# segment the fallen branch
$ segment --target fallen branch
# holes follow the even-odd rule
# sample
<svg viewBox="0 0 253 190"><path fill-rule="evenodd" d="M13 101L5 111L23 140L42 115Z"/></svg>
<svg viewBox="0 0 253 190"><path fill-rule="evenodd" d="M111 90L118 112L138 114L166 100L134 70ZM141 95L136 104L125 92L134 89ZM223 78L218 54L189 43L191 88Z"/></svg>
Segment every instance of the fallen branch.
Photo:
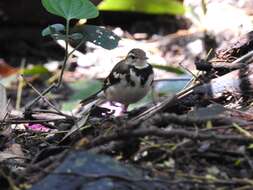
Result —
<svg viewBox="0 0 253 190"><path fill-rule="evenodd" d="M138 129L134 130L122 129L121 130L109 135L108 133L106 136L100 136L91 141L86 147L88 149L98 146L106 144L113 141L129 140L129 138L138 138L148 136L153 136L165 138L169 138L177 136L177 137L182 138L188 138L194 140L203 140L224 141L232 141L236 143L253 143L253 138L243 136L239 135L223 135L212 133L200 133L195 131L191 131L182 129L176 129L166 130L157 128L153 126L151 128L147 129Z"/></svg>

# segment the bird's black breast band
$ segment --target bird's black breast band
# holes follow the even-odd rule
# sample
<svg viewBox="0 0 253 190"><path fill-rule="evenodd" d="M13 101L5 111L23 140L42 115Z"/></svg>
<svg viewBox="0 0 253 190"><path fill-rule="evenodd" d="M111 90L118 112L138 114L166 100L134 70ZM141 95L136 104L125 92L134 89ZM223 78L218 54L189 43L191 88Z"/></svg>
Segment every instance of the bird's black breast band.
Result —
<svg viewBox="0 0 253 190"><path fill-rule="evenodd" d="M140 76L141 78L141 86L144 86L146 83L149 77L149 76L153 74L153 70L151 65L149 65L149 66L145 68L139 69L133 66L130 66L134 72L135 72L137 77Z"/></svg>

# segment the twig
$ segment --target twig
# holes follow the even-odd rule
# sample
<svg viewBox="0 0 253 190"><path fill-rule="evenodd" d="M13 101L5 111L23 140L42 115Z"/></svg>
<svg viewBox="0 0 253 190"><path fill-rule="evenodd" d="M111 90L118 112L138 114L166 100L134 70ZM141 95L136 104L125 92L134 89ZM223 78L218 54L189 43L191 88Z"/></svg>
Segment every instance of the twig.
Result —
<svg viewBox="0 0 253 190"><path fill-rule="evenodd" d="M253 50L251 51L237 59L232 62L228 64L227 62L221 61L217 60L219 61L214 60L210 61L211 63L211 65L207 65L217 70L218 69L225 69L234 70L242 68L248 65L247 62L248 60L252 58L253 54Z"/></svg>
<svg viewBox="0 0 253 190"><path fill-rule="evenodd" d="M4 122L6 120L9 115L8 108L10 104L10 99L8 99L6 106L4 110L5 110L5 113L2 119Z"/></svg>
<svg viewBox="0 0 253 190"><path fill-rule="evenodd" d="M212 125L218 128L221 127L219 126L224 127L225 124L228 128L228 125L231 129L233 123L239 124L241 126L245 126L252 125L253 123L253 122L246 122L242 120L236 118L220 115L214 115L206 118L200 117L196 117L185 114L183 115L179 115L172 113L162 113L154 115L152 118L150 118L143 123L140 124L145 125L155 125L159 127L164 126L166 126L172 124L180 125L181 127L186 126L189 128L198 125L201 129L201 125L206 125L208 121L209 122L212 122Z"/></svg>
<svg viewBox="0 0 253 190"><path fill-rule="evenodd" d="M252 58L253 54L253 50L251 51L237 59L230 64L234 64L242 62L242 63L247 61L248 59Z"/></svg>
<svg viewBox="0 0 253 190"><path fill-rule="evenodd" d="M64 119L46 119L42 120L44 119L38 120L25 120L21 118L19 119L11 119L3 121L0 121L0 124L4 125L11 124L16 124L31 123L38 123L53 122L70 122L74 121L68 118Z"/></svg>
<svg viewBox="0 0 253 190"><path fill-rule="evenodd" d="M59 88L62 82L62 80L65 68L70 55L68 54L69 42L69 34L70 24L70 20L68 19L66 19L66 32L65 47L65 54L63 63L62 68L60 74L60 76L58 82L56 86L56 88Z"/></svg>
<svg viewBox="0 0 253 190"><path fill-rule="evenodd" d="M235 123L233 123L233 127L236 129L246 137L251 138L253 139L253 135L245 129L244 129L237 124Z"/></svg>
<svg viewBox="0 0 253 190"><path fill-rule="evenodd" d="M74 120L75 119L77 119L75 116L66 114L61 112L49 110L43 110L37 109L39 110L33 110L31 113L31 114L36 113L34 114L39 113L46 113L58 115L66 117L66 118L70 118Z"/></svg>
<svg viewBox="0 0 253 190"><path fill-rule="evenodd" d="M168 131L168 130L159 129L153 126L154 127L148 128L150 129L146 129L126 130L128 129L117 131L117 132L110 135L104 136L100 136L96 138L87 145L88 150L89 149L100 145L106 144L112 141L127 140L129 140L129 138L136 138L148 136L154 136L166 138L170 138L175 136L183 138L188 138L194 140L204 140L225 141L232 141L238 143L252 143L253 139L248 137L236 135L221 135L213 133L205 134L207 133L196 133L195 131L191 131L182 129L172 129Z"/></svg>
<svg viewBox="0 0 253 190"><path fill-rule="evenodd" d="M183 65L182 66L183 61L182 59L182 61L178 63L180 67L181 67L186 71L192 75L195 80L198 78L193 72Z"/></svg>
<svg viewBox="0 0 253 190"><path fill-rule="evenodd" d="M152 107L148 109L144 112L138 115L132 119L131 120L130 122L135 123L139 123L149 118L159 112L163 110L170 105L174 104L176 100L178 100L182 98L192 92L192 88L193 89L200 84L198 83L194 85L193 86L186 89L180 92L176 95L173 97L166 98L166 99Z"/></svg>
<svg viewBox="0 0 253 190"><path fill-rule="evenodd" d="M56 84L54 83L51 85L45 90L41 93L41 96L39 96L30 102L26 105L25 106L25 110L28 110L29 109L37 102L45 95L53 89L56 88Z"/></svg>
<svg viewBox="0 0 253 190"><path fill-rule="evenodd" d="M17 110L20 109L21 101L22 93L24 82L24 81L23 77L18 77L18 86L17 93L16 104L16 108ZM21 76L23 73L23 69L25 68L25 64L26 60L24 59L22 59L21 64Z"/></svg>
<svg viewBox="0 0 253 190"><path fill-rule="evenodd" d="M26 82L28 86L34 90L46 103L56 111L59 113L61 113L63 116L63 113L54 106L49 100L36 89L29 81L28 82L22 74L21 76L25 82Z"/></svg>

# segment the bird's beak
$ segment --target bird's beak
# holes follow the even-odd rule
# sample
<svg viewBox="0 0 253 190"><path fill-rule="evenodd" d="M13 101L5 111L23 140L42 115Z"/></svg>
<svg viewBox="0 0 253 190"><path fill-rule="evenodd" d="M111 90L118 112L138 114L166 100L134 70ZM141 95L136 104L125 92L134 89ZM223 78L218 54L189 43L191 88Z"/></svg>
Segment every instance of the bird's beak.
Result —
<svg viewBox="0 0 253 190"><path fill-rule="evenodd" d="M146 60L150 59L146 56L146 57L143 58Z"/></svg>

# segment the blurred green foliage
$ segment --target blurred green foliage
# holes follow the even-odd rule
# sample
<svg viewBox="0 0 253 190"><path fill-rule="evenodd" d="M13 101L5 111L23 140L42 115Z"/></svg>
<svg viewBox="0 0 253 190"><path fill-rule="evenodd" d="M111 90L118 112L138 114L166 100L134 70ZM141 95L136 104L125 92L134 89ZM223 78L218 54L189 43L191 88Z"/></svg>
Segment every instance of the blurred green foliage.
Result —
<svg viewBox="0 0 253 190"><path fill-rule="evenodd" d="M74 93L70 98L70 100L77 100L79 101L86 98L100 90L102 87L102 82L97 80L81 80L71 83L69 83L69 85L72 89L74 92Z"/></svg>
<svg viewBox="0 0 253 190"><path fill-rule="evenodd" d="M166 65L152 64L153 67L158 69L163 70L167 72L171 72L176 74L179 75L185 74L185 72L181 69L180 68Z"/></svg>
<svg viewBox="0 0 253 190"><path fill-rule="evenodd" d="M165 14L182 15L185 13L185 9L182 3L176 0L104 0L98 5L99 10L118 11L125 11L138 12L152 14Z"/></svg>
<svg viewBox="0 0 253 190"><path fill-rule="evenodd" d="M71 83L69 83L69 85L73 92L72 96L70 97L68 101L64 101L62 105L62 110L65 111L69 111L75 108L79 103L82 99L84 99L97 92L102 88L102 82L97 80L78 80L78 81Z"/></svg>
<svg viewBox="0 0 253 190"><path fill-rule="evenodd" d="M37 75L42 76L40 75L45 75L49 76L50 74L49 70L42 65L34 65L30 68L26 68L21 70L20 72L25 76L32 76Z"/></svg>

